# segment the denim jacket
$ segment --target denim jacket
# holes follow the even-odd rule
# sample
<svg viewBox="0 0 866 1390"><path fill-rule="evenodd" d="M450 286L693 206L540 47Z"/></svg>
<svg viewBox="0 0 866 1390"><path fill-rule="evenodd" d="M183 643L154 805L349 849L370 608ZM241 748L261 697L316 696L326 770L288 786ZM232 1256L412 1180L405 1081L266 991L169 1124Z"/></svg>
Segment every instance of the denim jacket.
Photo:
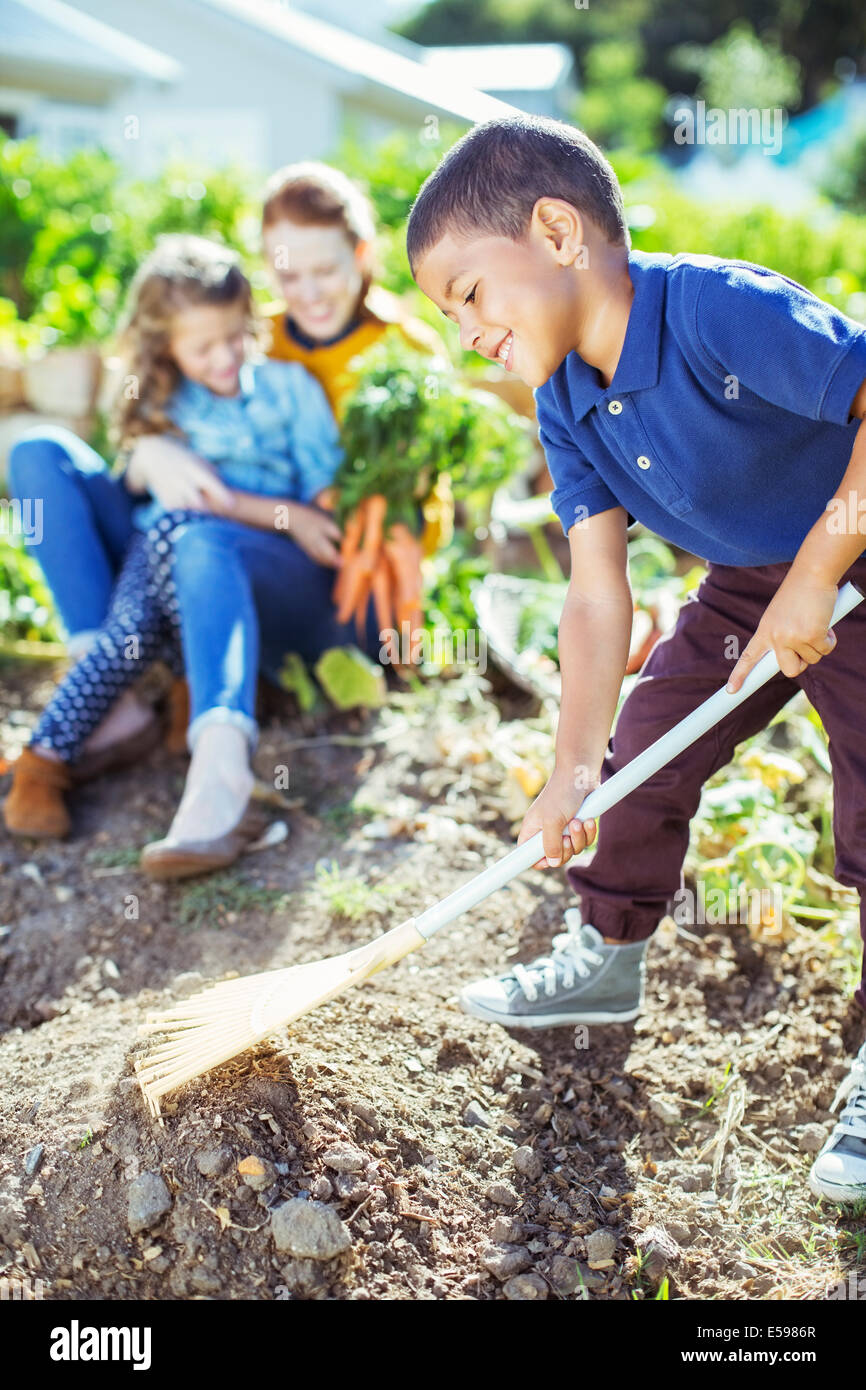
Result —
<svg viewBox="0 0 866 1390"><path fill-rule="evenodd" d="M316 380L299 364L267 360L245 362L241 369L239 395L225 398L184 377L167 404L167 413L182 432L188 447L215 467L226 486L248 492L308 502L332 482L342 459L336 423L324 392ZM145 531L164 513L163 505L155 499L136 510L135 525Z"/></svg>

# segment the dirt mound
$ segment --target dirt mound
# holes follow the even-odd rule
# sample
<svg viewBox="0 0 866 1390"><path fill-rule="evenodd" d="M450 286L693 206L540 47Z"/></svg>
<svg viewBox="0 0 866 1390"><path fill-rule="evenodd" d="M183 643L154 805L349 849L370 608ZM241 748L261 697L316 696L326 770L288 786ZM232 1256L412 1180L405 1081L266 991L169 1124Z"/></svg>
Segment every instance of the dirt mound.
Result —
<svg viewBox="0 0 866 1390"><path fill-rule="evenodd" d="M164 831L179 790L182 766L159 755L147 770L93 783L76 800L73 838L62 846L3 841L0 886L0 1275L43 1279L47 1298L567 1299L824 1297L863 1243L864 1220L814 1203L805 1185L809 1162L830 1121L828 1105L864 1028L832 961L807 931L777 946L754 940L743 927L662 927L650 948L647 1013L633 1026L511 1034L463 1015L455 999L463 983L545 948L570 902L561 877L528 873L391 970L170 1098L162 1127L149 1118L131 1067L144 1014L210 980L346 950L437 900L506 849L510 833L501 782L459 755L451 765L429 709L417 723L331 724L307 744L294 721L269 726L256 759L261 776L291 766L289 841L244 860L235 873L185 885L152 886L135 869L137 847ZM6 698L27 716L40 694L26 688Z"/></svg>

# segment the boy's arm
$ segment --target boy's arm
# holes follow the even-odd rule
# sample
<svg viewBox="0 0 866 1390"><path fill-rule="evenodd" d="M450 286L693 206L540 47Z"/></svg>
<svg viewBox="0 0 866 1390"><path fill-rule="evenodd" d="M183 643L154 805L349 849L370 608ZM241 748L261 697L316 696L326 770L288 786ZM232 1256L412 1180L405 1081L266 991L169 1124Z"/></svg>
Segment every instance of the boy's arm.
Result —
<svg viewBox="0 0 866 1390"><path fill-rule="evenodd" d="M555 765L551 778L526 815L518 837L518 844L542 829L546 859L538 861L538 867L555 867L592 842L595 831L594 821L583 826L571 819L590 790L598 783L628 656L634 610L627 572L627 512L618 505L579 522L570 528L571 575L559 628L559 646L562 692L556 740Z"/></svg>
<svg viewBox="0 0 866 1390"><path fill-rule="evenodd" d="M841 577L866 548L866 537L860 527L860 499L866 499L866 378L851 404L850 415L863 421L856 434L849 464L833 498L805 537L786 576L734 668L726 688L732 692L737 691L756 662L771 648L775 651L782 673L793 678L835 648L837 638L829 625ZM839 524L839 517L846 518L844 526Z"/></svg>

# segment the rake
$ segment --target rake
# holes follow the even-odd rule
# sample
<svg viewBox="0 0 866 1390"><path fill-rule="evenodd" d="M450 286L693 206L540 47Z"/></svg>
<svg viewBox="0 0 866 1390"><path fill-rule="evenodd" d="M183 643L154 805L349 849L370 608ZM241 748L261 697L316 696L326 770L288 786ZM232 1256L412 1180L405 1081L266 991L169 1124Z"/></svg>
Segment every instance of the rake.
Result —
<svg viewBox="0 0 866 1390"><path fill-rule="evenodd" d="M140 1031L159 1036L135 1063L139 1084L153 1116L160 1117L160 1097L265 1040L301 1016L359 984L424 945L436 933L544 857L542 833L538 832L439 902L363 946L334 957L217 983L159 1014L149 1016ZM597 818L686 749L776 674L780 666L771 650L757 662L736 694L721 688L664 735L587 795L575 815L578 820ZM839 590L831 621L833 625L866 597L850 581Z"/></svg>

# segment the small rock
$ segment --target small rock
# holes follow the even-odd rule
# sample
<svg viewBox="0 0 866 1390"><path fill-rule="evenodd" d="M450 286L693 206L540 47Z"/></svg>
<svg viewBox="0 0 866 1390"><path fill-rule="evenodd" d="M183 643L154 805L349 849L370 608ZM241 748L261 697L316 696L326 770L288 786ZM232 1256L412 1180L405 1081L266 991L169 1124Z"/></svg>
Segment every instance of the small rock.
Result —
<svg viewBox="0 0 866 1390"><path fill-rule="evenodd" d="M644 1257L643 1269L650 1280L657 1283L663 1278L669 1266L680 1258L681 1251L677 1243L666 1229L659 1225L649 1225L639 1238L639 1245Z"/></svg>
<svg viewBox="0 0 866 1390"><path fill-rule="evenodd" d="M523 1230L522 1223L510 1217L500 1215L495 1218L492 1232L494 1241L502 1243L519 1243L523 1237Z"/></svg>
<svg viewBox="0 0 866 1390"><path fill-rule="evenodd" d="M151 1228L171 1209L172 1201L168 1188L160 1174L152 1172L144 1172L130 1184L128 1199L128 1223L130 1231L134 1235Z"/></svg>
<svg viewBox="0 0 866 1390"><path fill-rule="evenodd" d="M349 1107L350 1111L373 1131L377 1133L380 1127L377 1115L373 1109L368 1105L362 1102L353 1102Z"/></svg>
<svg viewBox="0 0 866 1390"><path fill-rule="evenodd" d="M506 1207L515 1207L519 1205L520 1199L518 1194L510 1183L502 1181L495 1181L487 1184L484 1190L485 1197L490 1201Z"/></svg>
<svg viewBox="0 0 866 1390"><path fill-rule="evenodd" d="M508 1300L515 1301L530 1301L547 1299L547 1287L544 1280L537 1274L530 1272L518 1274L503 1285L503 1293Z"/></svg>
<svg viewBox="0 0 866 1390"><path fill-rule="evenodd" d="M655 1096L650 1099L649 1104L650 1111L665 1124L672 1125L681 1123L681 1110L679 1106L672 1098L664 1096Z"/></svg>
<svg viewBox="0 0 866 1390"><path fill-rule="evenodd" d="M608 1229L600 1228L586 1235L585 1240L588 1264L590 1268L597 1270L613 1267L616 1244L615 1236Z"/></svg>
<svg viewBox="0 0 866 1390"><path fill-rule="evenodd" d="M575 1259L559 1255L555 1255L550 1261L546 1269L547 1278L557 1293L564 1295L570 1295L576 1291L580 1283L578 1264Z"/></svg>
<svg viewBox="0 0 866 1390"><path fill-rule="evenodd" d="M237 1170L241 1180L255 1191L263 1191L274 1184L276 1176L275 1166L271 1162L256 1155L249 1155L237 1163Z"/></svg>
<svg viewBox="0 0 866 1390"><path fill-rule="evenodd" d="M805 1126L797 1140L799 1151L807 1153L818 1153L823 1146L827 1137L827 1130L819 1124L813 1123Z"/></svg>
<svg viewBox="0 0 866 1390"><path fill-rule="evenodd" d="M204 984L204 976L200 973L193 970L181 973L174 977L171 988L172 994L177 997L187 997Z"/></svg>
<svg viewBox="0 0 866 1390"><path fill-rule="evenodd" d="M691 1228L685 1223L675 1220L669 1220L666 1225L666 1229L668 1233L681 1247L689 1244L691 1240Z"/></svg>
<svg viewBox="0 0 866 1390"><path fill-rule="evenodd" d="M368 1195L370 1190L369 1185L362 1181L356 1176L352 1174L336 1174L333 1183L334 1191L340 1200L348 1200L361 1201Z"/></svg>
<svg viewBox="0 0 866 1390"><path fill-rule="evenodd" d="M324 1274L322 1265L319 1261L311 1259L298 1259L287 1263L281 1270L282 1279L287 1289L293 1296L300 1297L307 1296L324 1285Z"/></svg>
<svg viewBox="0 0 866 1390"><path fill-rule="evenodd" d="M226 1172L232 1163L233 1156L231 1150L225 1146L214 1146L200 1150L196 1155L195 1162L200 1174L207 1178L215 1178Z"/></svg>
<svg viewBox="0 0 866 1390"><path fill-rule="evenodd" d="M487 1113L484 1109L478 1102L473 1100L467 1105L463 1115L463 1123L468 1126L475 1126L486 1129L491 1127L490 1119Z"/></svg>
<svg viewBox="0 0 866 1390"><path fill-rule="evenodd" d="M594 1270L584 1263L578 1261L579 1282L589 1290L596 1290L605 1286L607 1282L605 1275Z"/></svg>
<svg viewBox="0 0 866 1390"><path fill-rule="evenodd" d="M756 1278L758 1273L757 1269L744 1261L738 1260L732 1264L730 1271L731 1277L743 1279L743 1280Z"/></svg>
<svg viewBox="0 0 866 1390"><path fill-rule="evenodd" d="M301 1259L331 1260L351 1246L350 1232L332 1208L314 1201L295 1198L276 1208L271 1216L271 1232L277 1249Z"/></svg>
<svg viewBox="0 0 866 1390"><path fill-rule="evenodd" d="M195 1268L189 1276L189 1283L195 1292L206 1295L216 1295L222 1290L222 1282L217 1275L203 1268Z"/></svg>
<svg viewBox="0 0 866 1390"><path fill-rule="evenodd" d="M363 1172L367 1164L367 1157L360 1149L348 1144L337 1144L332 1146L323 1153L322 1160L328 1167L337 1172L355 1174Z"/></svg>
<svg viewBox="0 0 866 1390"><path fill-rule="evenodd" d="M114 961L110 959L106 959L103 963L103 973L109 978L116 980L120 978L120 970Z"/></svg>
<svg viewBox="0 0 866 1390"><path fill-rule="evenodd" d="M531 1264L531 1259L527 1250L519 1246L503 1244L486 1247L481 1256L481 1262L484 1268L496 1278L503 1282L528 1269Z"/></svg>
<svg viewBox="0 0 866 1390"><path fill-rule="evenodd" d="M27 1176L32 1176L36 1173L42 1162L44 1154L44 1145L39 1143L28 1151L25 1157L24 1166L24 1171Z"/></svg>
<svg viewBox="0 0 866 1390"><path fill-rule="evenodd" d="M697 1164L692 1171L674 1176L673 1180L684 1192L691 1193L708 1190L712 1184L713 1179L711 1165Z"/></svg>
<svg viewBox="0 0 866 1390"><path fill-rule="evenodd" d="M529 1180L536 1181L541 1177L544 1170L544 1162L540 1153L528 1146L521 1146L516 1149L512 1156L512 1162L516 1171Z"/></svg>
<svg viewBox="0 0 866 1390"><path fill-rule="evenodd" d="M310 1189L311 1196L318 1201L326 1202L333 1194L333 1187L331 1182L326 1176L320 1175L313 1183Z"/></svg>
<svg viewBox="0 0 866 1390"><path fill-rule="evenodd" d="M75 895L74 889L68 885L57 885L55 888L55 898L59 903L64 904L72 900Z"/></svg>

